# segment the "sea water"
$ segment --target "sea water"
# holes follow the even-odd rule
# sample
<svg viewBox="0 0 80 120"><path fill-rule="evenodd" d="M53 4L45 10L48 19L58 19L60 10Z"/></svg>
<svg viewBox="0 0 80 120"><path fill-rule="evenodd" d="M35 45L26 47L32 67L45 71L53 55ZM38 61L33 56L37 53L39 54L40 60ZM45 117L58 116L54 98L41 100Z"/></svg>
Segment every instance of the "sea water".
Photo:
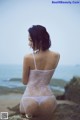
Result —
<svg viewBox="0 0 80 120"><path fill-rule="evenodd" d="M24 86L21 81L18 80L20 79L16 80L18 79L16 78L20 78L21 80L22 76L22 65L10 65L6 64L6 65L1 64L0 67L0 86L4 86L12 88L17 87ZM54 78L61 79L65 81L69 81L73 76L80 76L80 65L73 65L75 66L67 65L59 65L56 69L54 75L51 77ZM58 89L58 88L61 89L59 87L55 87L53 88ZM12 78L16 79L11 81Z"/></svg>

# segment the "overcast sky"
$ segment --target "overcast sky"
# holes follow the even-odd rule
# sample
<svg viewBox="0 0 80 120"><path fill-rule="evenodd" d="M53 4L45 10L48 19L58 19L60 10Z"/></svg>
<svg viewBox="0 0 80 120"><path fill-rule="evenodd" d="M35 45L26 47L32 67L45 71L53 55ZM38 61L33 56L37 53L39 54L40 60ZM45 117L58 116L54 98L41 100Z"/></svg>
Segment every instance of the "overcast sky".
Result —
<svg viewBox="0 0 80 120"><path fill-rule="evenodd" d="M51 50L55 51L60 53L61 56L59 65L71 65L80 64L80 20L80 4L52 4L52 1L50 0L0 0L0 64L22 64L23 58L24 55L32 52L31 48L28 45L28 33L27 29L33 25L37 25L37 24L45 26L50 35L51 39L52 45L50 49Z"/></svg>

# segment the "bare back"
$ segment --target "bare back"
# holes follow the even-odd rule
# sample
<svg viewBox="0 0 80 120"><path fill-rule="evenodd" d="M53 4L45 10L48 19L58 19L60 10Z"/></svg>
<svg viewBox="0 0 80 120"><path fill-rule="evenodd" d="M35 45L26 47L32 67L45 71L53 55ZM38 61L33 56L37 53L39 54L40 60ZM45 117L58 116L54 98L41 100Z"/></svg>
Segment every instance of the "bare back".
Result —
<svg viewBox="0 0 80 120"><path fill-rule="evenodd" d="M60 56L59 53L58 53L48 50L48 51L37 53L35 53L35 57L37 69L42 70L46 70L55 69L57 67L59 60ZM33 61L33 57L31 53L30 55L31 59L30 64L30 69L33 69L31 70L35 69L35 67Z"/></svg>

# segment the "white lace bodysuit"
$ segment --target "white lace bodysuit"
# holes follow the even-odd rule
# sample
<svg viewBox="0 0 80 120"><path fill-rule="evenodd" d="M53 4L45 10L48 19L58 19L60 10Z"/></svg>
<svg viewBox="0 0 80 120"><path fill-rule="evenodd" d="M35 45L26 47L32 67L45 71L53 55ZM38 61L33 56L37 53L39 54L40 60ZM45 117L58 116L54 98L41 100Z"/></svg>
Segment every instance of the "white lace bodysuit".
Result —
<svg viewBox="0 0 80 120"><path fill-rule="evenodd" d="M55 70L56 69L46 70L38 70L37 68L34 54L32 54L33 56L35 68L34 70L30 70L29 78L28 83L25 90L23 95L22 96L20 103L20 111L24 113L26 113L26 110L28 106L27 101L28 99L32 99L40 105L40 104L48 99L54 98L53 99L54 102L55 100L55 104L53 110L56 108L57 102L56 104L56 99L54 95L49 86L50 81Z"/></svg>

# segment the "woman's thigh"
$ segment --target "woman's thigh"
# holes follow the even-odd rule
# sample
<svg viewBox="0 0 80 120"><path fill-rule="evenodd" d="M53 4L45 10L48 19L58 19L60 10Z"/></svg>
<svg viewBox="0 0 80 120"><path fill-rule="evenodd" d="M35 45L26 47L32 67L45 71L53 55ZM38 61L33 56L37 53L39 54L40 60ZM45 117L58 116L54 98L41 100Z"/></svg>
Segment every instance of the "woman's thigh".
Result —
<svg viewBox="0 0 80 120"><path fill-rule="evenodd" d="M41 115L45 116L43 115L47 116L46 115L48 116L52 114L56 108L57 104L57 102L55 96L50 96L52 97L47 97L47 99L42 101L39 107Z"/></svg>
<svg viewBox="0 0 80 120"><path fill-rule="evenodd" d="M41 103L39 100L39 102L32 98L23 98L20 103L20 111L21 113L32 114L30 115L35 116L34 120L36 119L36 116L38 120L40 118L42 120L43 119L44 120L46 118L50 117L52 113L55 109L57 104L56 101L55 97L48 97L45 99L44 100L42 96L42 99L40 96Z"/></svg>
<svg viewBox="0 0 80 120"><path fill-rule="evenodd" d="M31 119L34 120L52 120L54 110L55 110L57 106L57 102L55 96L51 97L49 97L46 99L42 101L41 99L42 102L40 103L39 108L39 114L40 115L36 116L36 118Z"/></svg>
<svg viewBox="0 0 80 120"><path fill-rule="evenodd" d="M25 114L38 115L39 107L38 103L37 103L34 99L30 98L25 97L27 98L22 98L20 102L20 113Z"/></svg>

